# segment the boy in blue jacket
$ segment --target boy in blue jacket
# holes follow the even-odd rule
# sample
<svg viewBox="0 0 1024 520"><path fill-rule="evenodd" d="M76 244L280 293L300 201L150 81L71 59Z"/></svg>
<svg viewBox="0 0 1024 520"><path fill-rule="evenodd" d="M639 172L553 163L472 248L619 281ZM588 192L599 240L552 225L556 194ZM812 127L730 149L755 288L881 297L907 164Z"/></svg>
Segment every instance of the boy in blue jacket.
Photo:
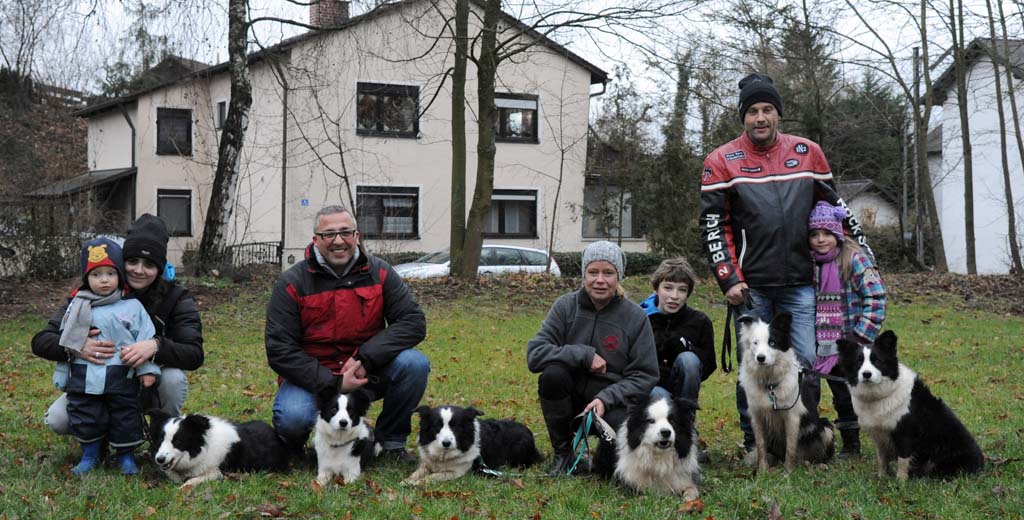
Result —
<svg viewBox="0 0 1024 520"><path fill-rule="evenodd" d="M80 462L71 470L74 475L83 476L99 464L101 442L105 440L115 450L119 467L124 475L133 475L138 472L133 453L135 447L143 442L143 428L138 396L141 382L146 387L152 386L160 372L159 366L149 361L135 369L121 361L123 347L154 336L155 328L143 305L136 299L124 299L125 280L120 246L104 237L86 242L81 253L83 285L72 294L72 299L62 320L60 343L68 352L68 362L58 363L54 376L55 385L67 393L70 433L80 442L83 454ZM95 339L112 341L117 351L101 362L86 362L82 350L92 328L101 332Z"/></svg>

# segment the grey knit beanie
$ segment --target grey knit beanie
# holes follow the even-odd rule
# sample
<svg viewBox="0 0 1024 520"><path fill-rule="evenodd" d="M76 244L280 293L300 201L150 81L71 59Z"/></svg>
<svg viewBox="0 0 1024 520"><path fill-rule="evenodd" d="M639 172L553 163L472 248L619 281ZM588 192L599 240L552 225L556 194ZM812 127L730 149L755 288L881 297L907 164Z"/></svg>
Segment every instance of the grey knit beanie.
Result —
<svg viewBox="0 0 1024 520"><path fill-rule="evenodd" d="M610 263L615 267L618 277L620 280L624 277L626 260L623 251L615 244L608 241L597 241L586 247L582 256L582 270L585 274L588 265L593 262L598 261L606 261Z"/></svg>

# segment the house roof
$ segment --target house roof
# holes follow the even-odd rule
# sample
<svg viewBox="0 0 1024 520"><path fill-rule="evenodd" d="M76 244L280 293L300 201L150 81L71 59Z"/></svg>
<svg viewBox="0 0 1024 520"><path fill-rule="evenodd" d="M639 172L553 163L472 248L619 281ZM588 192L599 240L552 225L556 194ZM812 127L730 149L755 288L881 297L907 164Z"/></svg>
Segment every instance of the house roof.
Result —
<svg viewBox="0 0 1024 520"><path fill-rule="evenodd" d="M27 193L26 197L49 198L65 196L77 193L99 185L109 183L134 174L138 171L136 167L88 171L79 175Z"/></svg>
<svg viewBox="0 0 1024 520"><path fill-rule="evenodd" d="M874 192L889 202L895 204L897 199L890 193L869 179L852 179L848 180L842 180L837 182L837 190L844 201L852 201L860 195L866 192Z"/></svg>
<svg viewBox="0 0 1024 520"><path fill-rule="evenodd" d="M991 40L987 38L976 38L968 46L965 52L965 62L968 69L974 65L981 57L986 56L990 57L994 56L1002 67L1010 66L1013 76L1019 79L1024 78L1024 40L1018 39L1000 39L996 41L996 53L990 53ZM948 97L949 92L956 84L956 66L953 62L932 85L936 104L942 104ZM1008 51L1008 57L1003 56L1004 41ZM1001 73L1006 74L1001 69Z"/></svg>
<svg viewBox="0 0 1024 520"><path fill-rule="evenodd" d="M227 71L230 61L211 66L196 61L174 56L180 74L176 77L168 77L160 83L115 99L88 106L73 114L83 117L109 110L124 104L133 102L143 95L166 87L198 77L207 77ZM248 62L252 64L286 50L302 42L354 26L365 21L374 19L384 14L423 0L401 0L396 2L383 4L361 15L353 17L339 26L321 30L313 30L284 40L276 45L248 54ZM590 84L607 83L608 73L556 42L534 30L513 16L502 11L501 15L504 22L523 31L527 35L538 40L548 47L590 72ZM478 5L479 0L470 0Z"/></svg>

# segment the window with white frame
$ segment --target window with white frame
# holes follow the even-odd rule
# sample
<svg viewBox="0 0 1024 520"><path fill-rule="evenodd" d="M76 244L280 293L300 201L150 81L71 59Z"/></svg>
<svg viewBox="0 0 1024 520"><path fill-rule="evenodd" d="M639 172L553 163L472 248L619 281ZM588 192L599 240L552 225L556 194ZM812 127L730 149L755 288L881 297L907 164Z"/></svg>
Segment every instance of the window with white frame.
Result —
<svg viewBox="0 0 1024 520"><path fill-rule="evenodd" d="M157 108L157 145L156 154L161 155L171 155L192 156L192 118L191 109Z"/></svg>
<svg viewBox="0 0 1024 520"><path fill-rule="evenodd" d="M222 129L226 121L227 113L227 101L221 101L217 102L215 112L215 129Z"/></svg>
<svg viewBox="0 0 1024 520"><path fill-rule="evenodd" d="M419 87L414 86L359 82L357 86L357 135L392 137L417 137L419 130Z"/></svg>
<svg viewBox="0 0 1024 520"><path fill-rule="evenodd" d="M191 214L192 192L187 189L158 189L157 196L157 216L163 220L167 227L170 236L192 236L192 225Z"/></svg>
<svg viewBox="0 0 1024 520"><path fill-rule="evenodd" d="M360 233L364 238L391 239L413 239L418 238L419 189L414 187L357 186L357 221Z"/></svg>
<svg viewBox="0 0 1024 520"><path fill-rule="evenodd" d="M495 103L497 110L495 125L495 141L500 142L514 142L539 143L538 130L538 97L534 95L518 94L495 94Z"/></svg>
<svg viewBox="0 0 1024 520"><path fill-rule="evenodd" d="M484 237L503 238L537 238L537 190L494 189L492 194L491 207L485 223Z"/></svg>

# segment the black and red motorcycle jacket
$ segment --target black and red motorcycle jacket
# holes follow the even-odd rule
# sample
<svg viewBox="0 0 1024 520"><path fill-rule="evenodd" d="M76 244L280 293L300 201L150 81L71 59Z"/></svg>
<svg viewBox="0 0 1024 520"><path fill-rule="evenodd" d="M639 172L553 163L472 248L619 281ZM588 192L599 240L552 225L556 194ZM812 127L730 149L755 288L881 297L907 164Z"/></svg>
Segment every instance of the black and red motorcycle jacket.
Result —
<svg viewBox="0 0 1024 520"><path fill-rule="evenodd" d="M267 307L265 338L267 358L271 368L282 378L315 394L337 385L343 364L353 355L372 375L390 362L403 350L413 348L424 339L426 332L425 316L410 290L390 265L360 248L360 256L346 276L338 277L319 264L311 243L306 250L306 258L283 273L276 283Z"/></svg>
<svg viewBox="0 0 1024 520"><path fill-rule="evenodd" d="M829 164L819 146L811 140L778 132L775 143L767 147L755 146L745 131L741 136L716 149L705 159L701 184L700 220L702 243L711 270L724 293L736 283L745 282L752 287L781 287L813 284L813 265L808 242L808 218L816 202L822 200L847 208L846 231L870 254L860 225L835 190Z"/></svg>

